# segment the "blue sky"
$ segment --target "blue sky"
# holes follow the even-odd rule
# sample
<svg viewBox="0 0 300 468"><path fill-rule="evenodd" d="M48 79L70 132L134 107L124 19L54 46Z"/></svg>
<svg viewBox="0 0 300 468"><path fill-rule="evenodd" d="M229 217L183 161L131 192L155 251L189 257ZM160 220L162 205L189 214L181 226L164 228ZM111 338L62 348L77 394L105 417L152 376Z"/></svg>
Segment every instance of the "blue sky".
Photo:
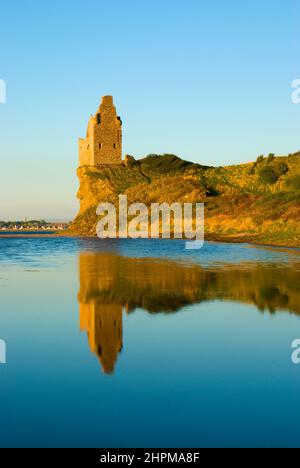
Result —
<svg viewBox="0 0 300 468"><path fill-rule="evenodd" d="M139 158L150 153L172 152L186 159L209 165L231 164L253 160L261 153L284 154L300 150L300 106L291 103L291 82L300 77L299 4L297 0L208 1L196 0L127 0L47 1L25 0L0 3L0 78L7 82L7 103L0 105L0 219L33 218L71 218L79 208L76 199L77 138L85 135L89 115L95 112L102 95L112 94L123 123L123 150Z"/></svg>

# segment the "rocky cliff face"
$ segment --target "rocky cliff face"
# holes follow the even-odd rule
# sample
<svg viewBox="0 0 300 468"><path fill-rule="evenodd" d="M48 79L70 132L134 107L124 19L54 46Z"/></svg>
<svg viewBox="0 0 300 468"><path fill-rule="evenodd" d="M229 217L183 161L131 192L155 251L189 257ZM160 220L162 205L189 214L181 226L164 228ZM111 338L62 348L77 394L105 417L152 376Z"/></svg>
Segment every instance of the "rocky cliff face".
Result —
<svg viewBox="0 0 300 468"><path fill-rule="evenodd" d="M226 239L236 241L253 241L283 245L300 246L300 153L283 157L275 157L271 155L267 158L260 158L254 163L222 167L207 167L185 161L173 155L152 155L137 161L132 158L128 159L127 166L81 166L77 172L81 184L77 196L80 202L80 209L68 232L74 234L96 236L97 215L96 210L99 203L108 201L117 204L119 194L127 194L128 203L141 202L149 206L152 202L163 203L205 202L205 229L207 238Z"/></svg>

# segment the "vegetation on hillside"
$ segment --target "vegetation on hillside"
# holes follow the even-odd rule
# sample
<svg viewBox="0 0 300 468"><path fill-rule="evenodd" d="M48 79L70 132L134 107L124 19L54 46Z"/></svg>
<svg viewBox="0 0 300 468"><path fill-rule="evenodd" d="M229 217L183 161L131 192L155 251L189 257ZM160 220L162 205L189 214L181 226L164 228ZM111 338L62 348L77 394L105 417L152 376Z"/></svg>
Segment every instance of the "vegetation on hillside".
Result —
<svg viewBox="0 0 300 468"><path fill-rule="evenodd" d="M205 202L205 229L207 238L240 241L251 241L284 245L300 246L300 153L277 157L273 153L265 157L261 156L253 163L221 167L208 167L186 161L174 155L151 155L139 160L131 158L129 166L83 166L78 169L80 184L78 195L80 202L80 211L70 228L70 232L85 235L95 235L97 222L96 207L100 202L109 201L116 203L119 194L127 194L129 203L142 202L148 205L153 202L168 203Z"/></svg>

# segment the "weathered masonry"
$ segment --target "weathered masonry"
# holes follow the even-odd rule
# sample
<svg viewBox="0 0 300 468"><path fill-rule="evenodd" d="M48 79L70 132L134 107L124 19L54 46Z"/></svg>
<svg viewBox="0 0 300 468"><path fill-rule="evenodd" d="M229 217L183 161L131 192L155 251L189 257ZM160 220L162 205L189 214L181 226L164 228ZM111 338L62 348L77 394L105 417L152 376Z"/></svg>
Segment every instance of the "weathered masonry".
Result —
<svg viewBox="0 0 300 468"><path fill-rule="evenodd" d="M113 103L113 96L104 96L98 110L95 115L92 115L88 124L87 134L85 139L79 138L79 166L88 165L117 164L122 164L122 122L119 116L117 116L116 109Z"/></svg>

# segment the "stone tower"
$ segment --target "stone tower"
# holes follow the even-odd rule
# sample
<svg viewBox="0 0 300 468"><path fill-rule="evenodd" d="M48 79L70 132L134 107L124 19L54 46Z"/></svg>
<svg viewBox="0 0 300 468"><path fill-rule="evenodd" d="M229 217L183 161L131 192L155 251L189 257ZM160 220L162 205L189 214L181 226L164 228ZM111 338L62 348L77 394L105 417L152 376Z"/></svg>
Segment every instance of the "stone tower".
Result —
<svg viewBox="0 0 300 468"><path fill-rule="evenodd" d="M113 96L104 96L96 114L91 116L88 125L86 139L79 138L79 166L87 165L116 164L122 164L122 122L119 116L117 116L116 109L113 103Z"/></svg>

